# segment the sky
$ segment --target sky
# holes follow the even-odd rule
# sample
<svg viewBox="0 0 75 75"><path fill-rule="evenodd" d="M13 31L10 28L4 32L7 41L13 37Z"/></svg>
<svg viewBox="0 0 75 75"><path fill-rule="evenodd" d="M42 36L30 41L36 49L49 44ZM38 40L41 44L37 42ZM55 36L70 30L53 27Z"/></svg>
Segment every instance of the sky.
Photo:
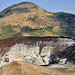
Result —
<svg viewBox="0 0 75 75"><path fill-rule="evenodd" d="M49 12L53 12L54 13L59 12L63 12L75 14L75 0L0 0L0 12L6 8L14 4L17 4L23 2L32 2L37 5L46 10Z"/></svg>

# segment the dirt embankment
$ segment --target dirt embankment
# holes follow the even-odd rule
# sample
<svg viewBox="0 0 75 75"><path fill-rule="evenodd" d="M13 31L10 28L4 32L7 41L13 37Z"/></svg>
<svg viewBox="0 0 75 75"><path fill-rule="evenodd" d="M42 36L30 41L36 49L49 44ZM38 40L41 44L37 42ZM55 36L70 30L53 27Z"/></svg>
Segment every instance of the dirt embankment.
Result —
<svg viewBox="0 0 75 75"><path fill-rule="evenodd" d="M75 75L75 73L68 73L70 74L66 73L63 73L58 71L54 69L48 68L41 66L39 66L28 63L20 61L15 61L11 63L0 68L0 75Z"/></svg>

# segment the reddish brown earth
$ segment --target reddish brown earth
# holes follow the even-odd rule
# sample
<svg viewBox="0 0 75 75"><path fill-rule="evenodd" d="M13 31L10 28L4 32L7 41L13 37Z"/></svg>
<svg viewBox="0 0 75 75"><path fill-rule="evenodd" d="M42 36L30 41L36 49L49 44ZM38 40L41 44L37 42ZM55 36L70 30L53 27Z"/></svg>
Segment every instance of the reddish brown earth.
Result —
<svg viewBox="0 0 75 75"><path fill-rule="evenodd" d="M0 51L1 57L7 52L8 52L11 47L17 43L21 43L31 45L37 44L35 43L38 41L42 41L41 45L40 43L39 46L39 55L41 52L42 48L46 46L47 45L42 42L47 41L54 41L54 43L58 41L58 39L52 38L44 38L40 37L42 38L39 38L35 37L37 38L33 37L23 37L19 38L16 38L3 40L0 41ZM38 43L39 43L40 42L38 42Z"/></svg>

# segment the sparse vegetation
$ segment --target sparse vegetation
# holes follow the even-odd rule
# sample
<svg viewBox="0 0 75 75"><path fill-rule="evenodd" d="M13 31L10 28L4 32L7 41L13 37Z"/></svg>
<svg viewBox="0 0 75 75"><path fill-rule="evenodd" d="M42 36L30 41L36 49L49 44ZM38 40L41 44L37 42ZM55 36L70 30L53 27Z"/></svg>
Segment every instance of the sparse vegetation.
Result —
<svg viewBox="0 0 75 75"><path fill-rule="evenodd" d="M11 6L7 8L1 12L0 13L0 26L1 24L0 29L0 39L10 38L12 37L27 36L25 35L30 36L62 36L67 37L69 36L74 37L75 35L75 15L67 13L62 12L56 13L52 13L48 12L45 10L32 3L29 2L29 6L27 2L27 6L24 2L22 3L21 3ZM23 10L28 10L29 12L27 13Z"/></svg>
<svg viewBox="0 0 75 75"><path fill-rule="evenodd" d="M3 39L10 38L15 37L13 36L18 37L18 32L14 31L13 30L11 25L6 25L8 26L1 26L2 31L1 36L0 38ZM15 35L16 35L17 36L15 36Z"/></svg>

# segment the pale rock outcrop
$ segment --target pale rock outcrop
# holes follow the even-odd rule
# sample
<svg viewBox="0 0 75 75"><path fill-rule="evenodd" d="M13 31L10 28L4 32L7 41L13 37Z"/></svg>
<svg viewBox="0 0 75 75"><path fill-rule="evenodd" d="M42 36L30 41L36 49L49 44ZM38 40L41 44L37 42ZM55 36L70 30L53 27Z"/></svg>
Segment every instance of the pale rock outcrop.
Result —
<svg viewBox="0 0 75 75"><path fill-rule="evenodd" d="M59 54L57 53L62 53L65 49L75 43L75 41L73 39L69 38L51 38L53 37L49 38L44 38L40 37L42 38L31 37L27 38L23 37L24 38L18 38L7 40L0 41L0 45L1 59L0 58L1 64L10 63L10 62L18 60L25 61L36 64L41 65L50 65L48 64L59 62L58 59L57 60Z"/></svg>

